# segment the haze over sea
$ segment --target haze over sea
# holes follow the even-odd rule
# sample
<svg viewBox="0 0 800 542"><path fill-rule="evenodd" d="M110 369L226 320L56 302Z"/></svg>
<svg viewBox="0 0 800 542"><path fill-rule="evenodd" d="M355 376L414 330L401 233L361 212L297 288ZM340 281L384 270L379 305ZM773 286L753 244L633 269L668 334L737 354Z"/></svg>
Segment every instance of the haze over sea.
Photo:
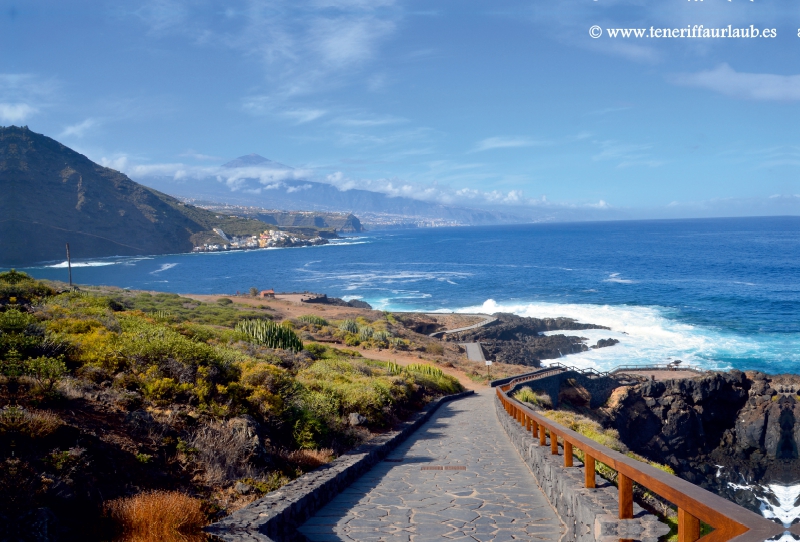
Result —
<svg viewBox="0 0 800 542"><path fill-rule="evenodd" d="M511 312L524 316L547 317L563 316L610 327L611 331L595 330L579 332L593 343L599 338L619 338L620 345L569 356L568 364L606 368L624 364L661 363L678 359L710 369L753 369L773 373L800 371L800 217L582 223L378 231L319 247L143 257L123 257L73 262L73 279L78 284L114 285L126 288L202 294L246 292L251 286L279 291L313 291L347 299L360 298L383 310L484 312ZM24 269L35 277L67 280L66 263Z"/></svg>

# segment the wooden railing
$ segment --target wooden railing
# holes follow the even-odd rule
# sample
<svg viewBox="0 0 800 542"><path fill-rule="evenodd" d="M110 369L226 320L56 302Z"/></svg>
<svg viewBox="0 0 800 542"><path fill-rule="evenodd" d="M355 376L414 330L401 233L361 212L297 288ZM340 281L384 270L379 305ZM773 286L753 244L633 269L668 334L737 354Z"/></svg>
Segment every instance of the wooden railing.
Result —
<svg viewBox="0 0 800 542"><path fill-rule="evenodd" d="M678 524L678 542L723 542L731 540L737 542L762 542L783 532L782 526L736 504L686 481L642 462L637 461L585 437L547 418L507 395L507 391L520 382L514 380L497 387L497 394L507 413L538 439L541 446L550 445L552 455L559 455L559 439L562 443L565 468L573 467L573 455L577 449L583 451L585 472L584 481L586 488L595 488L595 464L599 461L616 471L619 496L619 519L633 519L633 482L637 483L657 495L677 506ZM701 521L714 529L701 538L700 533ZM529 375L524 381L546 376L547 370L537 375Z"/></svg>

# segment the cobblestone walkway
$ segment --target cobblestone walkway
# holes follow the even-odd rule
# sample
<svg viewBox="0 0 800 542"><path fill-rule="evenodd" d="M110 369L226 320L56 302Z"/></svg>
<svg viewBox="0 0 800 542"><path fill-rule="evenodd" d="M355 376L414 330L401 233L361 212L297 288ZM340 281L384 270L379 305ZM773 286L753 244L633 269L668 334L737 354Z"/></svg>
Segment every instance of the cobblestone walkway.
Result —
<svg viewBox="0 0 800 542"><path fill-rule="evenodd" d="M302 526L300 530L311 542L334 541L376 541L409 542L461 540L472 542L522 540L559 541L564 527L505 434L496 417L493 401L493 390L485 390L476 395L442 405L432 418L382 462L353 484Z"/></svg>

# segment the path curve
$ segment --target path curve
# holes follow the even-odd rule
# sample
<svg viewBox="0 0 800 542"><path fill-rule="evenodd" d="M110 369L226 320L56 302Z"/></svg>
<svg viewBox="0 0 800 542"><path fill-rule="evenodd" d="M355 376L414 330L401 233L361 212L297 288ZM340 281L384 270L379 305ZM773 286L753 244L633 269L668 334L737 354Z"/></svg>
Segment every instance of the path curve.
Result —
<svg viewBox="0 0 800 542"><path fill-rule="evenodd" d="M472 325L459 328L452 329L439 331L429 334L430 337L436 337L440 335L456 333L469 330L474 329L485 326L497 321L497 317L482 315L480 316L486 316L485 320L478 323Z"/></svg>
<svg viewBox="0 0 800 542"><path fill-rule="evenodd" d="M356 541L417 542L437 540L491 541L530 540L558 542L565 528L503 430L493 409L494 390L484 390L472 396L442 405L427 423L412 435L383 461L354 483L303 525L300 530L311 542Z"/></svg>

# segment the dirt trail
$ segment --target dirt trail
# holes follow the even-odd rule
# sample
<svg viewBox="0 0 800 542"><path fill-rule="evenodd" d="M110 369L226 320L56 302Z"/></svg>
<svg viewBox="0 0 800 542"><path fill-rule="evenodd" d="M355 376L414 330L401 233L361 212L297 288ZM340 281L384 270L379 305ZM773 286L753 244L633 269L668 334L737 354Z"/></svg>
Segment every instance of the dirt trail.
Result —
<svg viewBox="0 0 800 542"><path fill-rule="evenodd" d="M411 353L386 350L371 350L365 349L348 347L361 353L365 358L374 359L382 361L393 361L403 366L415 363L426 363L438 367L446 374L458 379L465 389L470 390L477 390L489 388L487 383L477 382L468 377L464 372L454 368L443 366L421 358Z"/></svg>

